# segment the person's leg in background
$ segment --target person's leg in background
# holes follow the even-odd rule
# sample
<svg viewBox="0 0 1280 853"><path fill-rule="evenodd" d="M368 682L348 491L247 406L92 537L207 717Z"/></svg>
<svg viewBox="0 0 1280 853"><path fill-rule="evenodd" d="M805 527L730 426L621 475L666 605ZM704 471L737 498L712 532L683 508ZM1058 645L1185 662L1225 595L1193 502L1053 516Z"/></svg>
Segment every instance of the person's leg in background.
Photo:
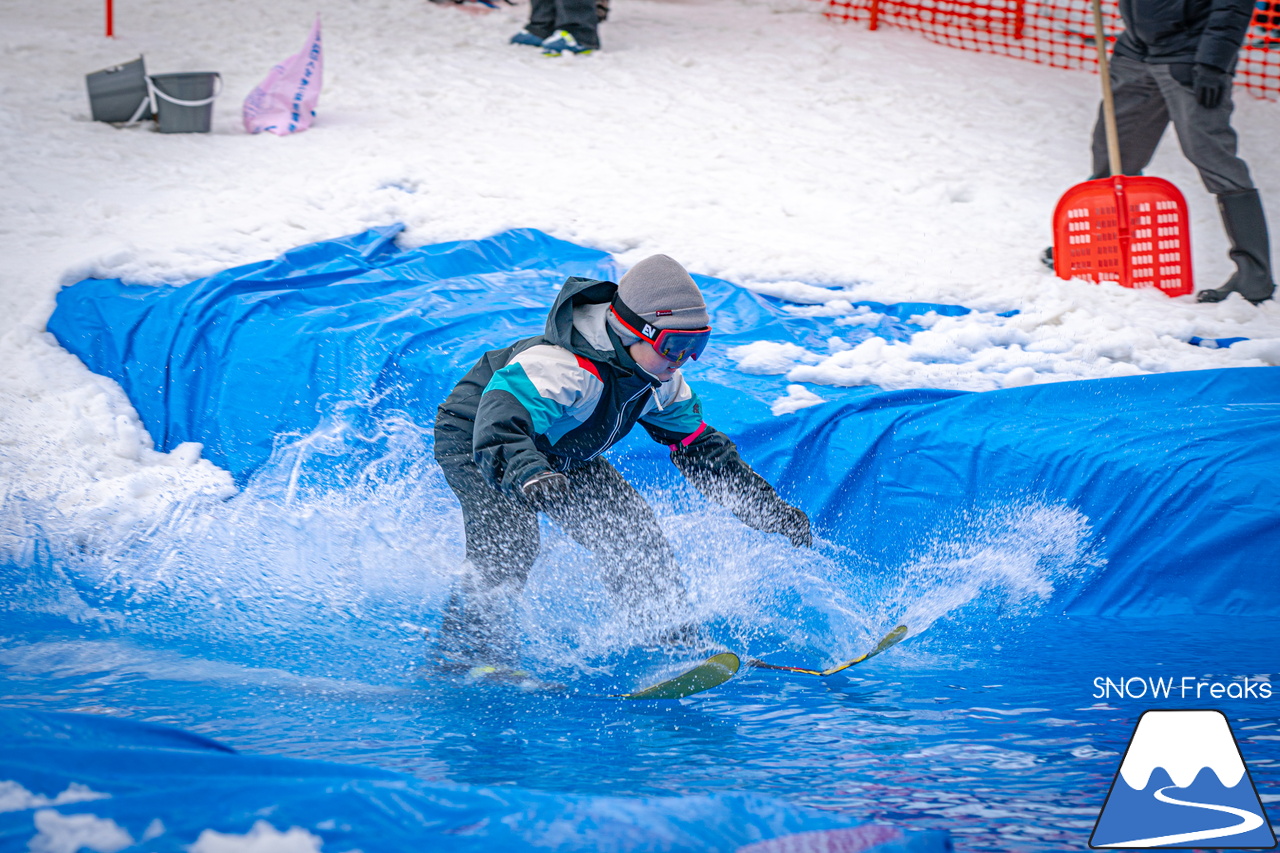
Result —
<svg viewBox="0 0 1280 853"><path fill-rule="evenodd" d="M1113 56L1110 65L1110 78L1112 87L1122 171L1125 175L1140 175L1149 163L1170 120L1163 94L1148 64L1122 56ZM1089 180L1107 177L1111 174L1103 111L1100 104L1092 139L1092 173Z"/></svg>
<svg viewBox="0 0 1280 853"><path fill-rule="evenodd" d="M1122 170L1124 175L1138 175L1148 165L1170 120L1161 91L1147 64L1124 56L1114 55L1109 63ZM1111 174L1104 116L1104 106L1100 103L1091 142L1092 172L1088 180L1104 178ZM1054 269L1052 246L1041 254L1042 263L1050 269Z"/></svg>
<svg viewBox="0 0 1280 853"><path fill-rule="evenodd" d="M1197 301L1217 303L1235 291L1255 304L1271 298L1274 290L1268 230L1262 202L1245 163L1237 154L1237 136L1230 122L1233 107L1230 77L1223 78L1221 95L1207 107L1197 96L1194 65L1155 66L1154 73L1162 91L1184 155L1198 169L1206 188L1215 195L1230 245L1229 254L1237 269L1225 284L1218 288L1199 290Z"/></svg>
<svg viewBox="0 0 1280 853"><path fill-rule="evenodd" d="M557 30L557 0L531 0L530 20L525 29L515 35L510 40L512 44L523 44L533 46L542 46L543 42Z"/></svg>
<svg viewBox="0 0 1280 853"><path fill-rule="evenodd" d="M544 43L544 52L553 54L565 51L573 53L585 53L600 49L598 25L602 18L597 7L597 0L554 0L556 11L555 35Z"/></svg>

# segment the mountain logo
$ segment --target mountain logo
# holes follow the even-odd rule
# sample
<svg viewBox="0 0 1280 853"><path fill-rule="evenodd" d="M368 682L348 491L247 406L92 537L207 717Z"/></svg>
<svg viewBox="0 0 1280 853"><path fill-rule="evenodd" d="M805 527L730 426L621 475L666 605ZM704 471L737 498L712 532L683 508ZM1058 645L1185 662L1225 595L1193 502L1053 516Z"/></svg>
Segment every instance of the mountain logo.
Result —
<svg viewBox="0 0 1280 853"><path fill-rule="evenodd" d="M1275 837L1225 715L1213 710L1148 710L1139 719L1089 842L1091 848L1161 849L1200 847L1205 843L1235 849L1266 849L1276 847Z"/></svg>

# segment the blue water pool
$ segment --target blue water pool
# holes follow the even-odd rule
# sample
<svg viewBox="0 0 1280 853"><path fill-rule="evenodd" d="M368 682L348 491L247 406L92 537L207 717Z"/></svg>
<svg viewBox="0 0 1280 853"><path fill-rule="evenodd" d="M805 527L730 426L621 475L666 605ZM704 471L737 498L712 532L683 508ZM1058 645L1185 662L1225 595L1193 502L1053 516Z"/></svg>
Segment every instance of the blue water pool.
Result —
<svg viewBox="0 0 1280 853"><path fill-rule="evenodd" d="M383 623L376 607L305 604L306 621L259 627L257 603L236 602L232 586L207 613L173 614L144 600L76 612L70 588L58 597L59 614L7 612L0 642L0 704L12 708L87 712L169 724L216 739L246 753L325 760L390 769L427 780L530 789L567 795L651 796L756 793L854 820L870 819L912 828L950 830L958 849L974 851L1053 851L1083 849L1137 718L1149 707L1218 708L1228 713L1252 777L1275 819L1280 779L1280 717L1272 700L1195 698L1103 695L1095 679L1112 679L1139 693L1135 678L1231 684L1273 680L1280 620L1204 617L1181 626L1166 619L1067 618L1030 607L1006 614L997 588L943 616L922 634L843 677L826 680L748 670L720 689L682 702L635 703L526 694L507 688L418 679L422 643L410 627ZM768 640L738 646L745 653L770 651ZM611 656L601 653L590 662L607 670Z"/></svg>
<svg viewBox="0 0 1280 853"><path fill-rule="evenodd" d="M1046 385L988 393L822 388L827 403L777 418L769 409L786 385L709 359L688 371L718 426L735 436L748 460L812 517L820 540L812 551L748 529L689 490L655 447L633 437L612 458L654 504L710 639L748 658L823 667L864 652L897 623L910 627L907 641L832 679L744 668L729 684L683 701L641 703L598 697L638 687L691 661L650 649L612 611L590 556L550 525L528 586L513 608L528 669L568 690L546 694L440 676L425 668L444 599L463 559L460 512L430 454L431 417L440 394L486 346L536 330L565 274L615 276L609 256L524 230L477 241L400 251L388 228L316 246L174 289L88 281L63 291L49 329L93 369L120 382L162 450L194 440L238 481L235 496L186 498L143 527L109 537L47 495L9 488L0 511L0 743L0 850L53 850L80 831L100 850L218 850L216 833L299 832L276 840L305 851L432 849L734 850L786 836L811 840L785 849L907 851L974 851L1084 850L1140 715L1150 709L1222 711L1271 820L1280 797L1280 586L1277 582L1280 369L1233 370ZM721 281L699 278L725 340L824 340L841 330ZM961 306L876 305L878 336L910 335L912 315ZM869 821L908 832L897 840L831 840Z"/></svg>

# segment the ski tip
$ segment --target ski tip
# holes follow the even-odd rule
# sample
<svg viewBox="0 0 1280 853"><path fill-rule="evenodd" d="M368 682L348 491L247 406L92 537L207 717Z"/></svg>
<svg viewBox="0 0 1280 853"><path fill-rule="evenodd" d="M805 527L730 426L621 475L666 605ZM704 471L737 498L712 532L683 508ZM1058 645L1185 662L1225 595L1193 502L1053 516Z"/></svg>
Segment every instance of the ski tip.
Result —
<svg viewBox="0 0 1280 853"><path fill-rule="evenodd" d="M842 672L879 654L898 643L907 636L909 629L904 625L898 625L882 638L875 647L863 655L838 665L817 673L824 678Z"/></svg>
<svg viewBox="0 0 1280 853"><path fill-rule="evenodd" d="M723 652L712 656L706 660L704 665L709 664L723 667L729 671L731 675L736 674L742 664L739 656L731 652Z"/></svg>
<svg viewBox="0 0 1280 853"><path fill-rule="evenodd" d="M712 656L691 669L675 677L643 689L613 697L629 700L681 699L711 689L729 680L739 670L741 662L738 656L731 652L723 652Z"/></svg>

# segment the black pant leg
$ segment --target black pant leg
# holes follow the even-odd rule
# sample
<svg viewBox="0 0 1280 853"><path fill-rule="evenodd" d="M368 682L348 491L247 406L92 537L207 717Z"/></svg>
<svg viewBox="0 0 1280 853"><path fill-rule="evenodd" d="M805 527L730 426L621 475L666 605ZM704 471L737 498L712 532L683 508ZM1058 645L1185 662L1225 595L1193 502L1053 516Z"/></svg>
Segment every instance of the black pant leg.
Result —
<svg viewBox="0 0 1280 853"><path fill-rule="evenodd" d="M1139 175L1149 163L1170 119L1160 87L1145 63L1122 56L1113 56L1110 65L1112 86L1122 170L1125 175ZM1093 171L1091 179L1110 176L1110 168L1102 104L1094 128L1092 146Z"/></svg>
<svg viewBox="0 0 1280 853"><path fill-rule="evenodd" d="M571 499L548 513L576 541L593 552L602 567L606 586L616 605L636 620L650 623L678 621L687 616L686 590L671 547L661 530L652 508L612 465L603 459L597 459L569 473L572 490Z"/></svg>
<svg viewBox="0 0 1280 853"><path fill-rule="evenodd" d="M568 31L580 45L594 49L600 46L598 31L599 16L595 0L554 0L556 8L556 28Z"/></svg>
<svg viewBox="0 0 1280 853"><path fill-rule="evenodd" d="M444 611L438 650L446 661L465 666L474 663L516 663L517 657L511 607L521 591L541 546L536 513L491 486L468 455L441 454L436 457L450 486L461 503L465 531L467 568L454 585Z"/></svg>
<svg viewBox="0 0 1280 853"><path fill-rule="evenodd" d="M557 0L531 0L530 22L526 25L526 30L541 39L545 39L557 29Z"/></svg>
<svg viewBox="0 0 1280 853"><path fill-rule="evenodd" d="M487 586L509 584L522 588L540 548L537 516L530 508L492 487L469 457L437 457L446 479L461 504L466 538L466 558L474 567L480 580Z"/></svg>

